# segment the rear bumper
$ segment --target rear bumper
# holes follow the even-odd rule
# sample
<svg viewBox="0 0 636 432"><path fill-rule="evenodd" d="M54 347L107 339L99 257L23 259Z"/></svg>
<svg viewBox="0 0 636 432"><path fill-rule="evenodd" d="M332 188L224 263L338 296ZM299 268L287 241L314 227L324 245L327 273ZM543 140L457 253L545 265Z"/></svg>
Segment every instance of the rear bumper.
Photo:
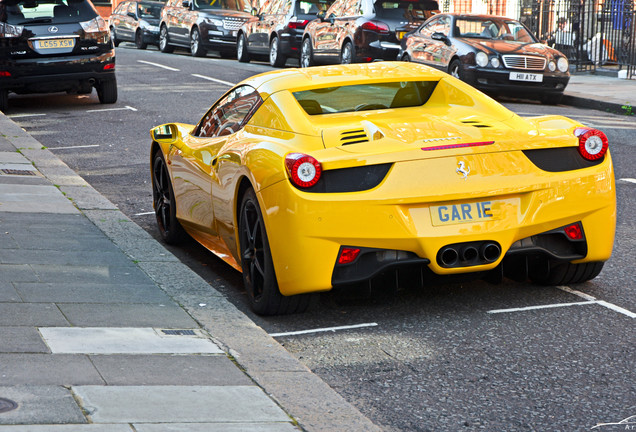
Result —
<svg viewBox="0 0 636 432"><path fill-rule="evenodd" d="M280 290L286 295L328 290L335 285L368 278L374 274L381 264L386 267L410 264L424 265L435 274L444 275L485 272L496 268L507 254L542 254L541 248L525 240L576 222L582 222L586 243L584 249L573 249L569 259L573 262L606 261L611 255L614 237L616 214L615 189L611 159L608 155L602 164L582 170L554 173L532 172L532 166L520 152L491 154L486 162L479 155L397 163L378 187L366 192L327 194L302 192L292 187L288 181L282 181L259 192L260 204L269 211L265 222ZM496 244L501 249L495 260L463 266L442 266L437 258L446 246L460 244ZM438 209L484 202L492 203L493 219L474 222L466 220L457 223L441 224L433 215ZM365 259L374 261L358 270L346 271L336 263L341 246L357 247L370 252ZM459 158L483 171L466 181L455 173ZM530 167L528 173L502 172L502 167L519 167L524 165ZM417 183L414 179L423 179L423 173L436 173ZM556 255L550 259L560 260L571 251L566 249L563 257Z"/></svg>

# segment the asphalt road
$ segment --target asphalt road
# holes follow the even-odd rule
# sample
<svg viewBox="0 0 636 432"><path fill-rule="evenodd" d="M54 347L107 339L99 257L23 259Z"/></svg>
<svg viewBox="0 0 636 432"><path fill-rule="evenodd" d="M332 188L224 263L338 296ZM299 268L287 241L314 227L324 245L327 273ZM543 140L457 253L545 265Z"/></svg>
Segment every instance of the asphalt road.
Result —
<svg viewBox="0 0 636 432"><path fill-rule="evenodd" d="M636 184L625 179L636 179L636 118L582 109L508 101L503 104L522 115L563 114L604 130L608 135L616 171L619 214L614 254L596 280L572 287L542 287L507 280L497 286L478 281L433 286L420 289L410 287L391 293L339 292L320 295L306 314L263 318L249 312L239 274L192 242L170 250L199 273L270 334L336 327L363 325L352 329L276 336L280 343L377 424L389 431L586 431L599 423L616 422L636 414L636 362L634 320L628 313L636 311ZM11 97L10 116L141 226L158 239L153 217L149 167L149 128L165 122L196 123L210 105L235 82L271 68L263 63L244 64L217 58L192 58L184 52L169 55L153 50L139 51L124 43L117 49L119 100L115 105L99 105L96 94L84 97L57 95ZM606 427L597 430L625 430Z"/></svg>

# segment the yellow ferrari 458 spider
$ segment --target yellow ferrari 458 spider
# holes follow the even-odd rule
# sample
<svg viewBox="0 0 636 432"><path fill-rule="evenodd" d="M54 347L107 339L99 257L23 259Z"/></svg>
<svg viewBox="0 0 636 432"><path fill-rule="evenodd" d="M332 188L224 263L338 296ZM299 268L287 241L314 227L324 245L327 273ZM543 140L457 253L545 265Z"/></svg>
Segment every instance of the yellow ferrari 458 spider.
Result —
<svg viewBox="0 0 636 432"><path fill-rule="evenodd" d="M241 272L254 311L262 315L300 312L308 306L308 294L368 280L388 272L417 272L424 281L429 276L467 273L496 280L503 276L545 284L579 283L596 277L612 253L616 216L615 181L606 135L562 116L522 118L461 81L427 66L401 62L374 63L280 70L255 76L235 86L213 105L197 124L165 124L152 129L151 164L154 206L161 235L167 243L178 242L185 232Z"/></svg>

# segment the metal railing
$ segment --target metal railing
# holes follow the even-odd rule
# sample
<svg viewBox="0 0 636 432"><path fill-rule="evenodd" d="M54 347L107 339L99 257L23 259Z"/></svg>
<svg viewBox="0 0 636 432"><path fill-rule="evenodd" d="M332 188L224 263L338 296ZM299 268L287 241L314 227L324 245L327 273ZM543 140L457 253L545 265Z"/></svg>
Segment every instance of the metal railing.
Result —
<svg viewBox="0 0 636 432"><path fill-rule="evenodd" d="M568 56L571 65L578 71L598 72L600 69L617 71L626 78L636 77L636 27L635 0L485 0L481 1L465 0L443 0L441 9L446 12L482 13L500 15L516 18L527 26L539 39L561 51Z"/></svg>

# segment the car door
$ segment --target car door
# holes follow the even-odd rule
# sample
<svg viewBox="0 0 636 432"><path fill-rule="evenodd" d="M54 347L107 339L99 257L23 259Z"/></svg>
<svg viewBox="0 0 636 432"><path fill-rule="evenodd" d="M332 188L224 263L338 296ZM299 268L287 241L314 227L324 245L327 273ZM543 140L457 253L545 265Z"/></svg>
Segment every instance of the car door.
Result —
<svg viewBox="0 0 636 432"><path fill-rule="evenodd" d="M451 52L452 46L449 42L450 31L451 27L451 17L447 15L442 15L433 25L429 27L430 32L427 36L426 46L423 49L423 53L426 63L432 66L445 71L447 70L450 59L449 53ZM443 38L439 36L443 34Z"/></svg>
<svg viewBox="0 0 636 432"><path fill-rule="evenodd" d="M356 21L360 18L360 0L347 0L344 5L339 17L335 17L335 22L332 30L334 34L336 43L334 45L334 49L327 53L332 60L338 61L341 53L341 51L347 37L354 34L356 25Z"/></svg>
<svg viewBox="0 0 636 432"><path fill-rule="evenodd" d="M134 31L136 19L137 2L130 2L127 7L126 12L123 18L123 23L122 27L124 34L124 39L128 41L134 41Z"/></svg>
<svg viewBox="0 0 636 432"><path fill-rule="evenodd" d="M259 20L253 23L252 32L248 38L249 51L257 53L264 53L268 51L269 47L269 37L270 31L273 26L275 17L281 4L282 0L268 0L263 5L259 14L258 13Z"/></svg>
<svg viewBox="0 0 636 432"><path fill-rule="evenodd" d="M122 40L124 35L123 31L123 21L122 23L123 18L126 14L129 2L123 2L118 5L110 19L110 23L115 32L116 39Z"/></svg>
<svg viewBox="0 0 636 432"><path fill-rule="evenodd" d="M335 22L338 16L339 17L346 3L352 0L336 0L325 14L325 19L315 23L312 23L312 35L314 55L317 58L333 55L334 52L339 52L340 48L336 39L336 33Z"/></svg>

